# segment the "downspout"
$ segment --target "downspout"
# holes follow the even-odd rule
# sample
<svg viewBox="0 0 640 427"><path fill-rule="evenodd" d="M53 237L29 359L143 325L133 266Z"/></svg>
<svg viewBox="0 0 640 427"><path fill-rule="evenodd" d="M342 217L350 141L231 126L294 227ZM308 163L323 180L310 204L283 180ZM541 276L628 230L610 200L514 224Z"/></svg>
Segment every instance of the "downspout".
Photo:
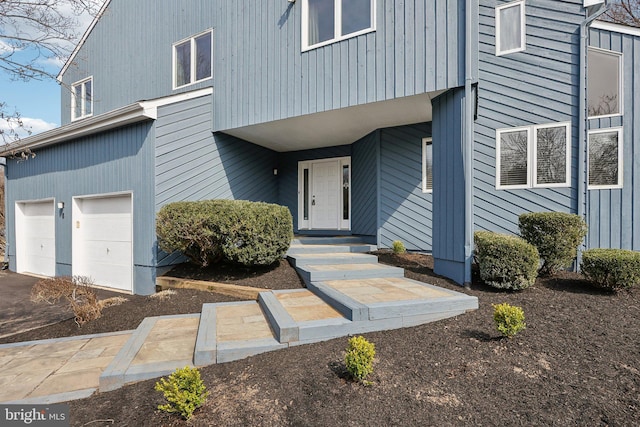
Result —
<svg viewBox="0 0 640 427"><path fill-rule="evenodd" d="M578 125L579 129L578 152L578 201L577 214L586 221L586 188L587 178L586 155L588 136L588 118L586 109L587 85L587 40L588 36L587 29L592 22L608 10L609 5L606 0L604 7L588 16L580 25L580 62L579 85L579 112ZM577 270L581 260L582 250L579 249L575 269ZM582 247L585 248L588 240L588 234L583 242Z"/></svg>
<svg viewBox="0 0 640 427"><path fill-rule="evenodd" d="M474 1L466 1L465 46L465 109L463 143L463 153L465 188L465 237L464 250L465 262L464 285L469 286L471 282L471 263L474 246L473 241L474 222L473 207L473 142L474 136L473 127L474 107L472 93L473 74L472 53L472 47L473 11L472 5Z"/></svg>

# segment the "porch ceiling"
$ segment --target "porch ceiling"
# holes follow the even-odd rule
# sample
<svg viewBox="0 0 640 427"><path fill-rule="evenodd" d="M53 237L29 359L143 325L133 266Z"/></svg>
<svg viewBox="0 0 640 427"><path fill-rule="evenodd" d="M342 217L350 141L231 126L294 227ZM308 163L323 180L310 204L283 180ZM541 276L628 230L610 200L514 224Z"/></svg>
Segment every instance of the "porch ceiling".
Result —
<svg viewBox="0 0 640 427"><path fill-rule="evenodd" d="M317 113L227 130L223 132L279 152L293 151L341 145L351 144L376 129L432 121L431 99L444 91L439 91L417 95Z"/></svg>

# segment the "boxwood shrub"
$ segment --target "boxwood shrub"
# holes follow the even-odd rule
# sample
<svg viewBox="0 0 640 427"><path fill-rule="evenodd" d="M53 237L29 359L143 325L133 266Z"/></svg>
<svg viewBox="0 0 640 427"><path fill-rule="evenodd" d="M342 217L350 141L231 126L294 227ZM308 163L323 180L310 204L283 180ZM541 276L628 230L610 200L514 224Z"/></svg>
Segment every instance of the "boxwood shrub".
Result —
<svg viewBox="0 0 640 427"><path fill-rule="evenodd" d="M222 259L249 266L254 265L269 265L284 256L289 247L293 234L292 216L288 208L273 204L235 200L208 200L204 201L172 203L164 206L157 215L156 224L159 248L168 253L179 251L195 263L204 266Z"/></svg>
<svg viewBox="0 0 640 427"><path fill-rule="evenodd" d="M590 249L583 252L581 266L580 266L582 274L589 280L598 286L612 290L618 290L640 285L640 252L628 250L614 249Z"/></svg>
<svg viewBox="0 0 640 427"><path fill-rule="evenodd" d="M584 220L578 215L558 212L539 212L519 215L519 225L521 236L528 242L536 247L543 262L540 274L551 275L570 266L577 255L577 249L587 233L587 226Z"/></svg>
<svg viewBox="0 0 640 427"><path fill-rule="evenodd" d="M533 285L537 276L540 259L536 248L519 237L484 231L479 231L474 234L475 246L475 254L482 280L488 285L502 289L519 290L527 288Z"/></svg>

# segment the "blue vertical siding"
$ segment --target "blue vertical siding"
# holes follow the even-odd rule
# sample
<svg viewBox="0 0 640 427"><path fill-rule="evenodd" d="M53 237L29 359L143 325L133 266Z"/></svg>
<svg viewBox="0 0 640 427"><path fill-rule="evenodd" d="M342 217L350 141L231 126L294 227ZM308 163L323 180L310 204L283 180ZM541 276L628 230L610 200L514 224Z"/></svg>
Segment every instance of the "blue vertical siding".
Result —
<svg viewBox="0 0 640 427"><path fill-rule="evenodd" d="M579 24L585 18L582 0L565 1L541 0L526 2L526 51L496 57L495 52L495 7L508 1L481 0L479 11L479 95L478 118L474 127L474 215L476 228L506 233L518 233L518 216L525 212L544 211L577 212L577 164L578 152L579 58ZM571 188L496 190L496 129L571 121Z"/></svg>
<svg viewBox="0 0 640 427"><path fill-rule="evenodd" d="M373 132L352 145L352 156L351 160L352 170L352 189L351 226L353 235L372 236L377 236L377 208L378 202L377 197L378 193L377 188L377 163L379 156L379 132Z"/></svg>
<svg viewBox="0 0 640 427"><path fill-rule="evenodd" d="M207 0L185 0L181 1L167 0L111 0L110 5L78 52L69 68L62 77L61 96L61 113L63 125L70 122L70 96L68 85L93 75L94 114L100 114L142 100L152 99L212 85L213 81L209 80L174 91L172 87L172 45L176 42L214 27L214 14L220 2Z"/></svg>
<svg viewBox="0 0 640 427"><path fill-rule="evenodd" d="M463 283L465 279L465 188L463 154L464 116L465 97L464 88L447 91L433 100L433 120L432 124L433 138L433 239L434 272L451 278L459 283Z"/></svg>
<svg viewBox="0 0 640 427"><path fill-rule="evenodd" d="M215 199L238 199L276 203L278 192L276 177L272 173L278 162L275 152L225 134L211 132L211 95L166 106L160 108L156 125L155 162L155 208L156 212L165 204L177 201ZM158 266L164 266L179 260L175 257L168 257L163 251L158 251Z"/></svg>
<svg viewBox="0 0 640 427"><path fill-rule="evenodd" d="M215 12L215 67L214 130L226 130L285 118L429 92L462 85L464 80L464 0L376 0L376 31L305 52L301 48L301 2L291 3L280 0L265 0L257 2L239 2L235 0L216 1L219 7Z"/></svg>
<svg viewBox="0 0 640 427"><path fill-rule="evenodd" d="M154 214L153 142L155 137L152 121L129 126L38 150L36 158L21 162L7 160L6 172L7 180L6 192L7 208L8 254L11 268L15 270L15 201L53 198L57 201L65 203L64 216L56 215L55 222L56 244L56 275L71 275L72 251L72 197L77 196L129 191L133 193L134 283L134 292L146 294L154 291L155 260L152 249L155 238L154 222L150 220Z"/></svg>
<svg viewBox="0 0 640 427"><path fill-rule="evenodd" d="M432 193L422 193L422 138L431 136L431 123L389 128L380 130L380 190L379 231L379 246L389 248L394 240L401 240L409 250L418 250L429 251L432 247L432 222L433 216Z"/></svg>
<svg viewBox="0 0 640 427"><path fill-rule="evenodd" d="M589 230L587 243L588 247L618 248L640 250L640 37L592 28L589 32L589 45L622 53L623 57L622 71L623 75L623 115L619 116L589 120L589 130L623 127L623 188L607 190L587 190L587 219Z"/></svg>

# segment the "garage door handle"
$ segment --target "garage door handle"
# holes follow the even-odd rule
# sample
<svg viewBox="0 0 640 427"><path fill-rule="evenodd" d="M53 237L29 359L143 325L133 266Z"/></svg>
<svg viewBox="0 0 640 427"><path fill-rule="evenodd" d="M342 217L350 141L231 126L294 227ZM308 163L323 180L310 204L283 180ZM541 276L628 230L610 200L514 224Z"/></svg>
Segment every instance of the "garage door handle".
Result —
<svg viewBox="0 0 640 427"><path fill-rule="evenodd" d="M110 250L108 247L106 250L107 254L111 251Z"/></svg>

